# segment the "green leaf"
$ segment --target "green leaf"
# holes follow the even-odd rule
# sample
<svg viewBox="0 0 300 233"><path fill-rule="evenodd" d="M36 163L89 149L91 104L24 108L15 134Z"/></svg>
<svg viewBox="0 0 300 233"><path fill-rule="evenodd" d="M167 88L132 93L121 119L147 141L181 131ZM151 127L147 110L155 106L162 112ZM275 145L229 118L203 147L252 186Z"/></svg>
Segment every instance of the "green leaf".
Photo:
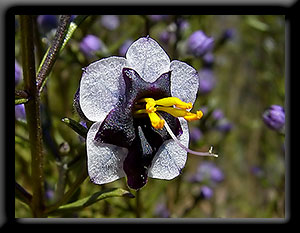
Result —
<svg viewBox="0 0 300 233"><path fill-rule="evenodd" d="M269 29L268 25L259 20L256 16L248 16L246 21L248 24L250 26L260 31L267 31Z"/></svg>
<svg viewBox="0 0 300 233"><path fill-rule="evenodd" d="M18 105L27 103L29 99L27 98L18 98L16 99L15 100L15 105Z"/></svg>
<svg viewBox="0 0 300 233"><path fill-rule="evenodd" d="M113 189L109 189L97 192L87 197L71 203L61 206L57 209L49 213L49 215L54 215L68 212L72 211L76 211L80 210L97 202L104 199L114 197L123 197L134 198L134 195L129 192L129 191L119 188L111 188Z"/></svg>
<svg viewBox="0 0 300 233"><path fill-rule="evenodd" d="M87 137L87 135L88 129L87 129L82 125L74 120L73 120L69 118L63 118L62 121L71 128L77 133L81 136L85 138Z"/></svg>
<svg viewBox="0 0 300 233"><path fill-rule="evenodd" d="M88 16L86 15L79 15L73 20L75 21L71 22L68 30L62 45L60 51L61 52L64 48L67 43L71 38L74 32L78 27L85 19Z"/></svg>

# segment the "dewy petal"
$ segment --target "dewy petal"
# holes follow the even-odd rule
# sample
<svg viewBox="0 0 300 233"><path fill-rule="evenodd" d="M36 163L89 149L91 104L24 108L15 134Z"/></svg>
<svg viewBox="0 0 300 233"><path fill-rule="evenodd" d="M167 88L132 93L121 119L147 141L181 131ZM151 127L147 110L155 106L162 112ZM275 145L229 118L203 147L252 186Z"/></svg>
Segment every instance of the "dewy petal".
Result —
<svg viewBox="0 0 300 233"><path fill-rule="evenodd" d="M157 42L149 37L142 37L133 43L129 48L126 54L127 62L127 66L136 70L143 79L148 82L153 82L162 74L169 71L170 67L170 60L168 56L165 51L161 48Z"/></svg>
<svg viewBox="0 0 300 233"><path fill-rule="evenodd" d="M103 121L107 114L115 107L117 102L119 101L119 97L123 95L125 89L125 85L124 81L122 77L122 69L126 63L126 59L121 57L108 57L95 62L86 67L82 76L80 83L80 106L82 111L87 118L91 121Z"/></svg>
<svg viewBox="0 0 300 233"><path fill-rule="evenodd" d="M125 176L123 169L123 163L128 152L126 148L119 147L114 145L101 143L94 140L96 134L102 122L95 122L90 128L87 135L87 139L86 143L87 149L87 159L88 171L90 178L93 183L99 184L103 184L111 182L116 180Z"/></svg>
<svg viewBox="0 0 300 233"><path fill-rule="evenodd" d="M171 139L172 140L165 141L158 151L153 159L152 164L149 170L148 175L149 177L168 180L172 179L179 175L182 169L185 165L187 157L187 152L178 145L175 141ZM179 136L180 142L188 148L189 138L188 124L183 118L179 118L183 134Z"/></svg>
<svg viewBox="0 0 300 233"><path fill-rule="evenodd" d="M171 73L171 92L172 96L177 97L183 101L185 102L189 102L194 103L197 93L199 82L199 78L198 73L194 68L183 62L175 60L174 59L171 63L170 67Z"/></svg>

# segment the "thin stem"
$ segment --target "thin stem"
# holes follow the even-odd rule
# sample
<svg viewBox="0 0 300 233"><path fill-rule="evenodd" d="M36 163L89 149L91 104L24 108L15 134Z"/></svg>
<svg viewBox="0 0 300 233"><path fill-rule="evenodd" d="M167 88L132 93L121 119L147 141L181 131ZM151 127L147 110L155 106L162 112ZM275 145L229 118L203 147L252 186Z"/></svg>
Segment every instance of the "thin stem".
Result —
<svg viewBox="0 0 300 233"><path fill-rule="evenodd" d="M64 195L61 199L54 204L50 206L46 209L45 213L49 213L55 210L61 206L62 205L68 202L68 201L79 187L84 181L87 177L88 176L87 171L85 167L85 165L81 172L78 176L77 178L70 188Z"/></svg>
<svg viewBox="0 0 300 233"><path fill-rule="evenodd" d="M21 39L22 62L24 82L24 86L28 93L31 99L25 106L26 115L28 127L29 139L31 147L31 159L32 193L32 209L34 217L41 217L43 212L44 204L44 183L43 164L42 141L41 123L40 114L39 103L40 101L36 84L35 61L34 54L33 35L32 16L26 15L20 15L21 36L22 40Z"/></svg>
<svg viewBox="0 0 300 233"><path fill-rule="evenodd" d="M61 47L62 47L69 24L71 16L72 15L61 15L60 20L54 39L52 44L50 48L47 53L47 54L37 75L37 84L39 92L40 94L45 84L46 79L50 72L56 60Z"/></svg>
<svg viewBox="0 0 300 233"><path fill-rule="evenodd" d="M136 218L140 218L141 217L141 213L142 209L141 211L142 208L140 198L140 190L137 190L136 193L135 197L136 199L136 207L135 211L136 215Z"/></svg>
<svg viewBox="0 0 300 233"><path fill-rule="evenodd" d="M18 199L30 206L31 204L32 199L32 195L25 190L21 185L16 182L15 183L15 194Z"/></svg>

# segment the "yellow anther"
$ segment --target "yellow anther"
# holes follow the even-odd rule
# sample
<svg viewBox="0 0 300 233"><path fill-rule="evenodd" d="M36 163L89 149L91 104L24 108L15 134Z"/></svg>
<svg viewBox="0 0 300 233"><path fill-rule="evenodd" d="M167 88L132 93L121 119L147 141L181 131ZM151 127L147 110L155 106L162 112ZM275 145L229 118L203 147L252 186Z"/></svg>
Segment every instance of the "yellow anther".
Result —
<svg viewBox="0 0 300 233"><path fill-rule="evenodd" d="M158 106L157 109L157 111L163 111L168 113L175 117L183 117L190 113L190 112L187 111L183 109L181 109L170 107L166 107Z"/></svg>
<svg viewBox="0 0 300 233"><path fill-rule="evenodd" d="M165 121L159 117L156 113L152 112L154 113L148 113L148 115L150 119L152 125L155 129L159 129L163 128Z"/></svg>
<svg viewBox="0 0 300 233"><path fill-rule="evenodd" d="M186 119L188 121L198 120L202 118L203 114L202 111L197 111L195 115L195 113L190 113L185 116L184 115L184 119Z"/></svg>
<svg viewBox="0 0 300 233"><path fill-rule="evenodd" d="M188 103L184 102L178 98L176 97L165 97L167 98L163 98L155 101L156 103L156 105L165 106L166 106L166 107L175 105L177 108L186 109L191 109L193 107L192 103Z"/></svg>
<svg viewBox="0 0 300 233"><path fill-rule="evenodd" d="M158 111L163 111L168 113L175 117L182 117L188 121L199 120L203 115L202 111L198 111L195 113L188 112L187 109L191 109L193 107L192 103L188 103L184 102L178 98L176 97L168 97L156 100L152 98L143 98L137 101L137 104L141 103L145 103L147 104L140 107L144 106L145 107L141 109L137 109L134 113L137 118L139 114L143 114L147 113L150 119L151 123L154 128L159 129L163 128L164 126L165 121L159 117L159 115L155 112Z"/></svg>
<svg viewBox="0 0 300 233"><path fill-rule="evenodd" d="M146 102L146 109L147 113L152 113L156 111L155 104L156 106L156 101L152 98L142 98L144 99L140 99L138 102L138 103L142 102Z"/></svg>

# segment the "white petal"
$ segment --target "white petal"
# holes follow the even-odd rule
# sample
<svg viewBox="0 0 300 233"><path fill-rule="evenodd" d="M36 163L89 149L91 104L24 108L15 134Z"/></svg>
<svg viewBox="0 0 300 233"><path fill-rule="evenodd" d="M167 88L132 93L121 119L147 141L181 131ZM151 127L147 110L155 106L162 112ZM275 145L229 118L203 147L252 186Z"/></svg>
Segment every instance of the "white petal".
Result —
<svg viewBox="0 0 300 233"><path fill-rule="evenodd" d="M149 82L153 82L162 74L169 71L170 67L170 60L168 56L164 50L160 46L156 41L149 37L142 37L133 43L129 48L126 54L127 62L127 66L130 68L135 69L138 73L145 81Z"/></svg>
<svg viewBox="0 0 300 233"><path fill-rule="evenodd" d="M154 178L169 180L174 178L180 174L181 170L185 165L187 158L187 152L178 145L175 141L171 139L165 142L164 143L154 157L153 161L148 173L148 176ZM179 118L183 133L179 138L180 142L187 147L189 143L189 134L187 121L182 118Z"/></svg>
<svg viewBox="0 0 300 233"><path fill-rule="evenodd" d="M93 183L99 184L103 184L111 182L116 180L125 176L123 169L123 162L126 156L127 156L128 150L125 148L118 147L114 145L100 143L95 141L94 138L102 122L95 122L90 128L87 135L87 139L86 143L87 149L87 157L88 173Z"/></svg>
<svg viewBox="0 0 300 233"><path fill-rule="evenodd" d="M102 59L91 64L86 68L82 76L80 84L80 106L84 114L89 120L94 121L103 121L106 116L115 106L118 101L120 95L122 96L124 93L125 84L122 75L122 69L126 62L125 58L119 57L111 57Z"/></svg>
<svg viewBox="0 0 300 233"><path fill-rule="evenodd" d="M170 66L171 74L171 94L172 96L180 98L182 101L194 103L195 99L196 99L199 82L199 78L198 73L194 68L185 63L180 61L175 60L173 61L172 61Z"/></svg>

